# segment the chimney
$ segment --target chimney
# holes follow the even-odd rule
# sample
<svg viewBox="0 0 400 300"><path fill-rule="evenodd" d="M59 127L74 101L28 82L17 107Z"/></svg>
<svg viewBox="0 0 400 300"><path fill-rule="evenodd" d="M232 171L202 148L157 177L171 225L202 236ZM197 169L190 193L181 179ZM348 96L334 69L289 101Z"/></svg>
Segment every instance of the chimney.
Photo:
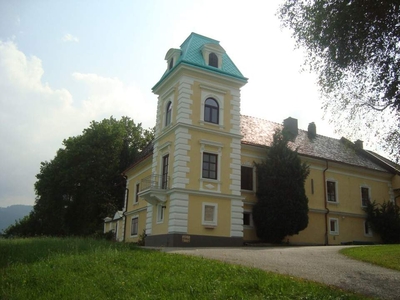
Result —
<svg viewBox="0 0 400 300"><path fill-rule="evenodd" d="M316 126L314 122L313 122L309 124L308 127L308 136L311 140L312 139L316 137Z"/></svg>
<svg viewBox="0 0 400 300"><path fill-rule="evenodd" d="M354 142L356 143L354 143L357 149L363 149L363 141L362 141L358 139L358 140Z"/></svg>
<svg viewBox="0 0 400 300"><path fill-rule="evenodd" d="M284 120L284 130L285 130L293 135L294 137L298 135L298 120L294 118L290 117Z"/></svg>

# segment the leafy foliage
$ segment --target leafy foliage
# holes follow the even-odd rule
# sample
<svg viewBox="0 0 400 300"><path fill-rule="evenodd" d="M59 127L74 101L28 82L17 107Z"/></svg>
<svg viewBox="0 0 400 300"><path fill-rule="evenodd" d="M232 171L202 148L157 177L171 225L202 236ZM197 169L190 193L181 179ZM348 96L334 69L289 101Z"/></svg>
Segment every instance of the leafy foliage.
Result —
<svg viewBox="0 0 400 300"><path fill-rule="evenodd" d="M327 0L286 0L278 13L283 25L291 29L297 46L306 50L306 60L305 64L318 74L318 81L324 101L324 108L326 112L330 112L331 120L340 131L360 134L359 130L362 125L366 132L372 132L379 137L384 137L386 149L391 151L394 157L400 158L400 136L399 132L400 124L400 57L399 53L400 29L400 0L394 0ZM348 123L354 125L349 129Z"/></svg>
<svg viewBox="0 0 400 300"><path fill-rule="evenodd" d="M369 202L365 210L367 213L367 221L370 225L374 231L380 235L383 243L387 244L391 244L400 243L400 207L392 202L385 202L381 204L377 204L375 201L370 203Z"/></svg>
<svg viewBox="0 0 400 300"><path fill-rule="evenodd" d="M268 151L266 160L260 164L256 164L257 170L257 196L258 200L253 209L253 219L255 224L258 237L267 242L278 243L282 241L285 236L297 234L302 230L306 228L308 224L308 199L305 193L304 183L309 173L309 168L306 164L302 163L296 151L292 151L288 146L288 139L281 131L276 131L273 137L273 143Z"/></svg>
<svg viewBox="0 0 400 300"><path fill-rule="evenodd" d="M27 219L6 230L6 234L21 235L90 235L101 228L103 218L121 208L124 202L125 188L125 181L121 174L153 137L152 131L144 130L140 124L136 125L129 117L123 117L118 121L112 117L98 122L92 121L89 128L84 129L82 135L71 137L63 141L64 148L59 149L54 159L49 162L42 162L35 186L35 190L37 197L33 211Z"/></svg>

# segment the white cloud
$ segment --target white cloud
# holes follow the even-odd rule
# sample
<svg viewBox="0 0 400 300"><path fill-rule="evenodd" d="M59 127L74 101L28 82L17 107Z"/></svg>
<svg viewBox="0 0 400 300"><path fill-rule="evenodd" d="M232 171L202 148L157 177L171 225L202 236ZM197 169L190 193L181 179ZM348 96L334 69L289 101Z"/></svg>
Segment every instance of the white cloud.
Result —
<svg viewBox="0 0 400 300"><path fill-rule="evenodd" d="M112 114L114 117L127 116L131 117L136 123L142 123L144 128L149 128L155 126L156 100L154 99L146 99L146 97L139 88L132 84L128 85L125 84L116 78L108 78L100 76L96 74L84 74L76 72L72 74L74 79L84 84L89 90L89 97L83 101L83 111L93 116L104 118L108 118Z"/></svg>
<svg viewBox="0 0 400 300"><path fill-rule="evenodd" d="M108 78L93 74L74 73L73 78L88 88L88 96L80 106L75 102L71 93L66 89L54 89L41 81L44 72L41 59L34 56L28 57L18 49L17 45L13 41L4 42L0 41L0 138L1 142L0 147L0 167L2 171L0 175L0 207L16 204L34 204L34 188L35 176L39 171L41 161L51 160L62 145L63 139L80 134L93 120L99 121L112 115L117 118L123 115L132 116L136 122L142 121L145 128L154 126L155 101L146 101L139 89L132 85L126 85L116 78ZM151 116L145 117L145 113L140 114L139 110L143 112L150 111Z"/></svg>
<svg viewBox="0 0 400 300"><path fill-rule="evenodd" d="M62 39L63 42L79 42L79 38L69 33L68 33L64 35Z"/></svg>

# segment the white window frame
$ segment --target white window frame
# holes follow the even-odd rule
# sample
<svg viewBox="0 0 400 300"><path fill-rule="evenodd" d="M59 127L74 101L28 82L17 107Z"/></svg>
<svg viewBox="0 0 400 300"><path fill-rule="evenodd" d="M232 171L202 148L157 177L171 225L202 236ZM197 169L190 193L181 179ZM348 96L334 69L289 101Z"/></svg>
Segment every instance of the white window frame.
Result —
<svg viewBox="0 0 400 300"><path fill-rule="evenodd" d="M325 183L326 187L326 201L329 203L334 204L338 204L339 202L338 185L338 181L334 179L330 178L328 178ZM337 201L329 201L328 192L328 182L334 182L335 184L335 200Z"/></svg>
<svg viewBox="0 0 400 300"><path fill-rule="evenodd" d="M137 205L139 202L139 198L140 198L138 194L139 194L140 190L140 182L136 182L135 185L135 192L134 196L133 205Z"/></svg>
<svg viewBox="0 0 400 300"><path fill-rule="evenodd" d="M369 186L365 185L361 185L360 188L360 193L361 207L363 207L363 208L367 206L365 205L363 205L362 190L364 188L368 189L368 198L370 201L371 197L371 188Z"/></svg>
<svg viewBox="0 0 400 300"><path fill-rule="evenodd" d="M364 232L364 236L369 237L373 237L373 232L371 226L368 226L367 221L364 221L363 224ZM368 227L368 233L366 230Z"/></svg>
<svg viewBox="0 0 400 300"><path fill-rule="evenodd" d="M164 127L167 127L171 125L172 123L172 117L173 105L172 101L168 100L165 106L164 113ZM167 123L168 115L169 115L169 120L168 125ZM169 114L168 113L169 110L168 109L170 103L170 110Z"/></svg>
<svg viewBox="0 0 400 300"><path fill-rule="evenodd" d="M131 225L130 236L132 237L136 237L138 236L139 228L139 217L138 215L134 215L133 217L132 215L131 221ZM137 230L136 235L134 232L132 235L133 229L133 220L136 219L137 219L137 228L136 232Z"/></svg>
<svg viewBox="0 0 400 300"><path fill-rule="evenodd" d="M330 235L339 235L339 219L337 218L329 218L329 231ZM333 232L331 229L331 223L332 221L335 222L335 229Z"/></svg>
<svg viewBox="0 0 400 300"><path fill-rule="evenodd" d="M243 224L244 228L253 228L254 226L253 220L253 216L252 211L248 210L244 210L243 213ZM250 216L250 223L249 225L245 225L244 222L244 214L249 214Z"/></svg>
<svg viewBox="0 0 400 300"><path fill-rule="evenodd" d="M157 224L165 222L164 221L165 216L165 212L164 210L165 208L162 204L158 204L157 207Z"/></svg>
<svg viewBox="0 0 400 300"><path fill-rule="evenodd" d="M203 85L201 85L202 92L201 95L200 124L207 124L211 126L216 126L220 128L223 128L224 124L224 97L226 93L226 91L219 90L218 88L210 87ZM219 109L219 120L218 124L207 122L204 120L205 104L206 100L210 98L212 98L218 103Z"/></svg>
<svg viewBox="0 0 400 300"><path fill-rule="evenodd" d="M218 223L218 204L214 203L203 202L202 205L202 225L206 226L207 227L216 227ZM214 207L213 216L213 220L211 221L206 221L205 219L206 215L205 214L206 206L210 206Z"/></svg>

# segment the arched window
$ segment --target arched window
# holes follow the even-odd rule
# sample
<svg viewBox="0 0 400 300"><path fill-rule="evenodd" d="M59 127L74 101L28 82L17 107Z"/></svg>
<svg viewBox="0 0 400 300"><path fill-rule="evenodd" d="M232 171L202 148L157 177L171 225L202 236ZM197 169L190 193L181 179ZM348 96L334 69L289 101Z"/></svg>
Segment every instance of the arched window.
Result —
<svg viewBox="0 0 400 300"><path fill-rule="evenodd" d="M172 101L168 102L166 109L165 124L165 126L168 126L171 122L172 105Z"/></svg>
<svg viewBox="0 0 400 300"><path fill-rule="evenodd" d="M204 114L204 121L216 124L219 124L219 107L218 103L215 99L211 98L209 98L205 101Z"/></svg>
<svg viewBox="0 0 400 300"><path fill-rule="evenodd" d="M173 67L174 61L172 57L169 62L169 69L170 71Z"/></svg>
<svg viewBox="0 0 400 300"><path fill-rule="evenodd" d="M209 54L209 66L212 66L218 68L218 58L216 54L212 52L212 53Z"/></svg>

